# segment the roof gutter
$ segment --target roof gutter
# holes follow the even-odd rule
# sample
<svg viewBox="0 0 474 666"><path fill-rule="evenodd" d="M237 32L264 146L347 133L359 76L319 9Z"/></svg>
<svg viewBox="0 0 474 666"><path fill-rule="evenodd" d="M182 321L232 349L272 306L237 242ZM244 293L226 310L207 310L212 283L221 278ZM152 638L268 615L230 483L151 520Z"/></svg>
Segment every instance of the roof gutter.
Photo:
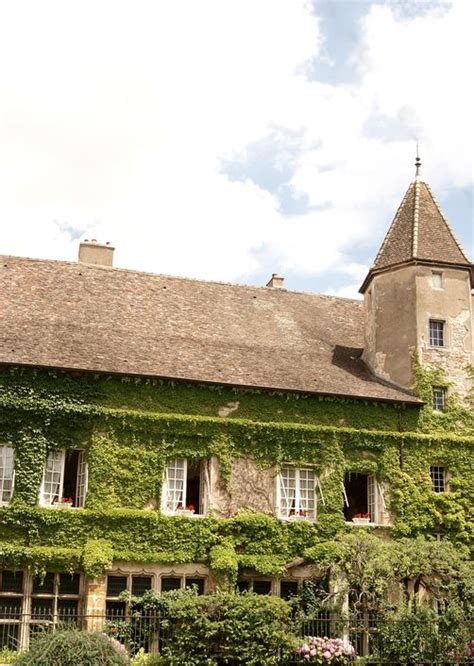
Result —
<svg viewBox="0 0 474 666"><path fill-rule="evenodd" d="M285 393L304 395L312 395L326 397L333 397L358 401L380 402L408 407L422 407L425 403L415 396L408 400L367 396L356 396L349 394L295 389L277 386L272 386L249 384L242 384L219 381L192 378L161 375L153 375L134 373L123 373L111 371L86 369L75 367L63 367L21 363L10 363L0 361L0 368L24 368L42 370L53 370L70 373L118 377L129 377L147 379L158 379L171 382L188 383L207 386L221 386L246 390ZM378 378L376 380L390 387L390 383ZM400 387L392 387L400 390Z"/></svg>

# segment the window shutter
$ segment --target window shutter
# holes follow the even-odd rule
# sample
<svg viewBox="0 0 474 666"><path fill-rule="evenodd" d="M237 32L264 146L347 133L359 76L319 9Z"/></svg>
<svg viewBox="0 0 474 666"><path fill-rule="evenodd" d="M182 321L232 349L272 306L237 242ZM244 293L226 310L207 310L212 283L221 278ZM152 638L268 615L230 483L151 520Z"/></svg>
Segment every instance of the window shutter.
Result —
<svg viewBox="0 0 474 666"><path fill-rule="evenodd" d="M344 505L347 507L349 507L349 503L345 487L344 482L341 483L343 495L344 501Z"/></svg>
<svg viewBox="0 0 474 666"><path fill-rule="evenodd" d="M0 448L0 506L5 506L10 502L13 492L15 475L14 464L14 447L6 445L2 445Z"/></svg>
<svg viewBox="0 0 474 666"><path fill-rule="evenodd" d="M383 488L380 483L376 481L377 490L380 500L383 511L386 511L386 505Z"/></svg>
<svg viewBox="0 0 474 666"><path fill-rule="evenodd" d="M321 484L319 477L316 477L316 482L320 497L322 503L325 507L325 500Z"/></svg>
<svg viewBox="0 0 474 666"><path fill-rule="evenodd" d="M40 504L44 506L49 506L53 504L55 498L62 499L65 458L65 449L56 450L50 451L47 458L43 476L43 480L40 493Z"/></svg>
<svg viewBox="0 0 474 666"><path fill-rule="evenodd" d="M166 510L175 513L179 506L185 508L186 496L186 459L174 459L168 463L166 470Z"/></svg>
<svg viewBox="0 0 474 666"><path fill-rule="evenodd" d="M79 451L78 460L77 477L76 492L75 505L78 507L84 507L87 490L88 482L88 466L85 457L84 451Z"/></svg>

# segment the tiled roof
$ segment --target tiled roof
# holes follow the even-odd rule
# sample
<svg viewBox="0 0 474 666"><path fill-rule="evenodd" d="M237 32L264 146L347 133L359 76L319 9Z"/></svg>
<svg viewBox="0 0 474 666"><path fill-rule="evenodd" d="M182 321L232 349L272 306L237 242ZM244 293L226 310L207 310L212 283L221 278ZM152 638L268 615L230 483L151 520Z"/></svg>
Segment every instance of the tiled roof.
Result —
<svg viewBox="0 0 474 666"><path fill-rule="evenodd" d="M363 303L354 300L275 289L208 282L84 264L0 256L0 363L185 379L189 380L418 403L411 394L376 379L360 358L363 345Z"/></svg>
<svg viewBox="0 0 474 666"><path fill-rule="evenodd" d="M455 237L427 183L417 179L411 183L387 233L377 256L369 272L368 278L374 272L396 265L417 260L470 267L471 264ZM364 285L368 282L366 277Z"/></svg>

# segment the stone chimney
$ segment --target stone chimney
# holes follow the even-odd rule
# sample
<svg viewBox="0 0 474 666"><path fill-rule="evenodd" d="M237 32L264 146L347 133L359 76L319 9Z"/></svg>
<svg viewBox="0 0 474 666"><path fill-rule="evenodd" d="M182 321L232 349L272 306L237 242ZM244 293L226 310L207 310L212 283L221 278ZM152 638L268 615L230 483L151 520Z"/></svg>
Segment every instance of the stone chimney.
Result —
<svg viewBox="0 0 474 666"><path fill-rule="evenodd" d="M100 243L95 239L89 240L86 239L80 243L78 261L83 263L107 266L111 267L113 264L113 254L115 248L111 246L109 242L104 244Z"/></svg>
<svg viewBox="0 0 474 666"><path fill-rule="evenodd" d="M284 286L284 278L279 276L278 275L277 273L273 273L271 278L267 284L266 283L266 287L273 288L283 288Z"/></svg>

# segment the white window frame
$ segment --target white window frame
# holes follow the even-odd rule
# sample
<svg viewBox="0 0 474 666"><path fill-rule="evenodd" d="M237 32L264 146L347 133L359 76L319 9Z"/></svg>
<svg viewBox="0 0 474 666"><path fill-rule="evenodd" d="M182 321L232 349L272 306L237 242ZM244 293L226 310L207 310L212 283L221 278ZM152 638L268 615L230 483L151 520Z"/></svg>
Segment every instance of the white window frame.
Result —
<svg viewBox="0 0 474 666"><path fill-rule="evenodd" d="M444 320L430 317L429 319L428 326L429 345L431 348L442 349L447 346L446 327L446 323ZM438 328L434 326L432 330L432 324L436 325L438 324L441 326ZM433 335L431 334L433 329Z"/></svg>
<svg viewBox="0 0 474 666"><path fill-rule="evenodd" d="M184 458L176 458L169 461L166 466L163 485L161 507L162 505L162 512L169 515L176 515L180 512L179 506L185 509L187 505L186 491L188 470L188 459ZM194 508L194 515L201 516L205 515L208 502L208 496L210 484L209 473L206 460L200 460L200 506ZM182 472L182 479L172 473L180 469ZM176 481L182 482L182 489L177 486Z"/></svg>
<svg viewBox="0 0 474 666"><path fill-rule="evenodd" d="M382 485L379 483L374 474L370 474L363 472L359 473L367 475L367 508L369 515L370 524L376 525L380 524L380 514L381 510L386 511L386 504L384 492ZM345 507L349 507L349 502L344 482L341 482L344 502Z"/></svg>
<svg viewBox="0 0 474 666"><path fill-rule="evenodd" d="M77 508L84 508L88 487L88 464L86 459L84 450L79 450L78 459L77 476L76 481L75 504Z"/></svg>
<svg viewBox="0 0 474 666"><path fill-rule="evenodd" d="M446 405L446 388L441 386L432 386L432 405L433 411L438 412L444 412Z"/></svg>
<svg viewBox="0 0 474 666"><path fill-rule="evenodd" d="M61 500L64 492L64 481L66 457L66 449L54 449L49 452L45 464L39 496L39 505L45 507L51 507L54 503L54 498L57 497ZM76 477L76 486L74 492L74 508L80 508L84 507L88 484L88 466L84 452L81 448L78 452L78 463ZM54 482L46 480L48 473L59 475L59 480Z"/></svg>
<svg viewBox="0 0 474 666"><path fill-rule="evenodd" d="M430 465L430 473L431 485L432 491L438 494L446 492L447 486L447 478L446 467L443 465Z"/></svg>
<svg viewBox="0 0 474 666"><path fill-rule="evenodd" d="M299 516L303 510L308 520L316 521L317 517L317 499L316 489L319 485L321 498L323 502L322 491L319 480L313 469L308 467L298 468L284 465L277 477L277 513L280 519L289 520L293 510L295 516ZM312 478L313 484L311 491L312 497L308 495L306 498L302 496L302 481L310 484ZM285 475L289 478L293 477L294 482L294 497L288 495L288 490L293 490L289 485L284 483ZM312 502L313 506L312 508L307 505ZM292 472L291 476L286 474L286 472Z"/></svg>
<svg viewBox="0 0 474 666"><path fill-rule="evenodd" d="M0 469L0 506L7 506L11 501L13 494L15 478L15 447L7 444L0 444L0 451L1 464ZM7 491L5 487L5 482L10 482L10 487Z"/></svg>
<svg viewBox="0 0 474 666"><path fill-rule="evenodd" d="M40 491L39 504L45 507L52 506L54 502L54 497L62 498L64 482L65 449L53 449L48 454L43 472L43 477ZM59 475L59 480L53 481L47 480L47 474ZM57 492L54 492L55 488L57 488Z"/></svg>

